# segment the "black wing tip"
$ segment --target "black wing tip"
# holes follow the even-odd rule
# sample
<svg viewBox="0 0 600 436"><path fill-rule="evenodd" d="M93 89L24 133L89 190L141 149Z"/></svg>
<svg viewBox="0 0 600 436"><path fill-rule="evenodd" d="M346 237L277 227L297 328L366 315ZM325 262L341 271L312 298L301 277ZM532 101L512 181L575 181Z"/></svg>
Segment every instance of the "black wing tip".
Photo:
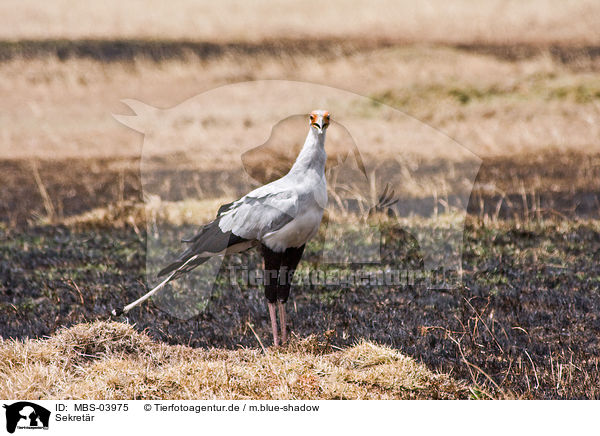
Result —
<svg viewBox="0 0 600 436"><path fill-rule="evenodd" d="M176 264L172 264L164 268L158 272L157 277L161 277L166 275L168 274L179 267L182 264L178 263L174 263Z"/></svg>
<svg viewBox="0 0 600 436"><path fill-rule="evenodd" d="M220 218L222 214L230 210L235 201L232 202L228 203L227 203L220 206L217 212L217 218Z"/></svg>
<svg viewBox="0 0 600 436"><path fill-rule="evenodd" d="M109 313L113 316L120 316L124 314L124 313L123 309L119 308L115 308L117 309L114 309Z"/></svg>

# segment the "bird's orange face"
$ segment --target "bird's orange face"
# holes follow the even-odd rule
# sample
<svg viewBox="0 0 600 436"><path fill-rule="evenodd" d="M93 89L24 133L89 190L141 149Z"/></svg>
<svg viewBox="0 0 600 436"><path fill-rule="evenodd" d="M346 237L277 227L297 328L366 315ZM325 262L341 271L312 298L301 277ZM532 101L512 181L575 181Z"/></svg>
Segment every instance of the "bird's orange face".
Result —
<svg viewBox="0 0 600 436"><path fill-rule="evenodd" d="M330 113L325 110L314 110L309 114L311 127L315 128L318 133L324 133L325 129L329 126L330 120Z"/></svg>

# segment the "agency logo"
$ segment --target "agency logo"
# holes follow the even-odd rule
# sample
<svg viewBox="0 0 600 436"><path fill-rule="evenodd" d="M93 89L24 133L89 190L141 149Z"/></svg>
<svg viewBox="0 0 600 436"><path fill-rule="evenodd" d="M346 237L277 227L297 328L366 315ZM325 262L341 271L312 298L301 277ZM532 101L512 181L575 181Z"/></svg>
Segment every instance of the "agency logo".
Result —
<svg viewBox="0 0 600 436"><path fill-rule="evenodd" d="M6 428L9 433L14 433L16 429L48 429L51 412L43 407L31 402L22 401L8 405L4 405L6 417Z"/></svg>
<svg viewBox="0 0 600 436"><path fill-rule="evenodd" d="M339 287L338 269L350 287L380 285L401 290L414 282L427 289L454 289L461 280L463 236L468 203L482 161L478 156L438 130L394 108L368 98L339 89L315 84L280 80L268 80L230 84L199 94L171 108L160 109L132 99L123 101L135 115L113 115L117 120L144 135L140 169L147 228L146 268L148 285L152 290L124 308L126 312L151 296L158 307L181 319L189 319L205 311L216 297L257 286L264 269L252 250L233 256L194 256L185 258L178 268L191 274L177 274L174 281L163 268L174 261L185 246L181 242L194 244L199 225L211 222L228 211L233 202L257 188L284 177L297 159L309 132L308 115L314 108L326 108L331 114L325 147L327 155L324 175L327 195L313 201L323 210L322 223L309 248L312 258L307 275L311 286L327 286L329 276L333 286ZM297 200L270 194L247 203L247 209L262 212L239 217L260 216L264 221L264 231L272 232L289 223L311 199ZM232 224L241 235L257 223L241 219ZM211 228L215 232L213 251L222 244L217 227ZM386 282L385 275L399 278Z"/></svg>

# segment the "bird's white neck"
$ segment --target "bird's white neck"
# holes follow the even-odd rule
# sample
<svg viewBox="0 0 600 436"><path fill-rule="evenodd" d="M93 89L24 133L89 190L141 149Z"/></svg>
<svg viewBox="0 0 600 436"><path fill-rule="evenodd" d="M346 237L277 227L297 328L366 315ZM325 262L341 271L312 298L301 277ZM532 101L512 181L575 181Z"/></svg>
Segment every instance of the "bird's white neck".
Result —
<svg viewBox="0 0 600 436"><path fill-rule="evenodd" d="M296 160L289 173L304 173L311 169L315 170L319 175L324 174L325 165L327 156L324 148L325 138L325 131L318 133L316 129L310 127L306 140Z"/></svg>

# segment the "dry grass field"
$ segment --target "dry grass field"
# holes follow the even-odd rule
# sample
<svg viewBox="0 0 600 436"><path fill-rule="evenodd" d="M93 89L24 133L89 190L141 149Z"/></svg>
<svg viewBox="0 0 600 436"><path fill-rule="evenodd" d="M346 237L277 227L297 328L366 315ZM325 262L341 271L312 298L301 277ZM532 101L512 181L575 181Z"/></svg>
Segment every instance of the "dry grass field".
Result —
<svg viewBox="0 0 600 436"><path fill-rule="evenodd" d="M0 315L1 397L23 398L599 398L600 256L600 3L591 0L473 1L380 2L377 7L361 0L323 2L317 12L302 2L210 2L110 1L91 5L65 0L46 2L7 0L0 4ZM303 141L305 125L281 120L300 106L307 93L294 92L297 81L311 83L338 117L328 136L329 167L333 169L355 141L372 182L366 189L372 200L390 182L399 200L395 224L381 221L382 234L398 245L387 249L386 263L418 266L419 249L396 228L410 229L425 241L432 221L452 212L451 200L465 195L466 218L458 256L463 270L462 284L450 290L430 291L421 282L399 289L300 287L293 290L291 329L297 335L289 346L264 353L257 338L268 345L269 329L260 289L238 292L220 283L207 310L185 321L171 315L151 301L112 323L108 311L145 293L148 224L159 219L173 235L184 233L213 216L218 206L282 171ZM118 122L112 115L134 115L123 99L135 99L159 110L126 122L151 131L146 137ZM262 94L250 82L265 80L295 81L279 89ZM319 246L308 246L304 267L319 263ZM349 209L343 217L330 215L330 222L353 220ZM215 88L246 82L228 92L214 93ZM143 179L155 181L150 199Z"/></svg>
<svg viewBox="0 0 600 436"><path fill-rule="evenodd" d="M418 2L385 0L378 3L376 8L366 0L331 0L316 6L294 1L273 3L267 0L244 2L228 0L215 4L200 3L189 0L177 0L166 4L158 0L106 1L101 4L85 5L66 0L57 0L40 5L33 0L6 0L0 7L0 37L7 39L46 38L173 38L221 41L259 41L270 38L366 38L370 37L442 43L521 42L535 43L576 42L586 44L598 43L600 36L597 27L600 8L594 0L533 0L525 2L490 0L474 3L468 0L448 2L437 0Z"/></svg>
<svg viewBox="0 0 600 436"><path fill-rule="evenodd" d="M390 348L363 342L341 351L334 350L330 344L318 342L315 337L295 339L285 347L265 353L259 349L224 350L220 349L194 349L183 345L175 346L155 342L129 325L97 322L61 330L49 340L29 340L25 342L3 341L0 345L0 354L2 358L0 394L1 398L70 399L299 399L453 399L479 397L485 394L445 375L433 373L422 365Z"/></svg>

